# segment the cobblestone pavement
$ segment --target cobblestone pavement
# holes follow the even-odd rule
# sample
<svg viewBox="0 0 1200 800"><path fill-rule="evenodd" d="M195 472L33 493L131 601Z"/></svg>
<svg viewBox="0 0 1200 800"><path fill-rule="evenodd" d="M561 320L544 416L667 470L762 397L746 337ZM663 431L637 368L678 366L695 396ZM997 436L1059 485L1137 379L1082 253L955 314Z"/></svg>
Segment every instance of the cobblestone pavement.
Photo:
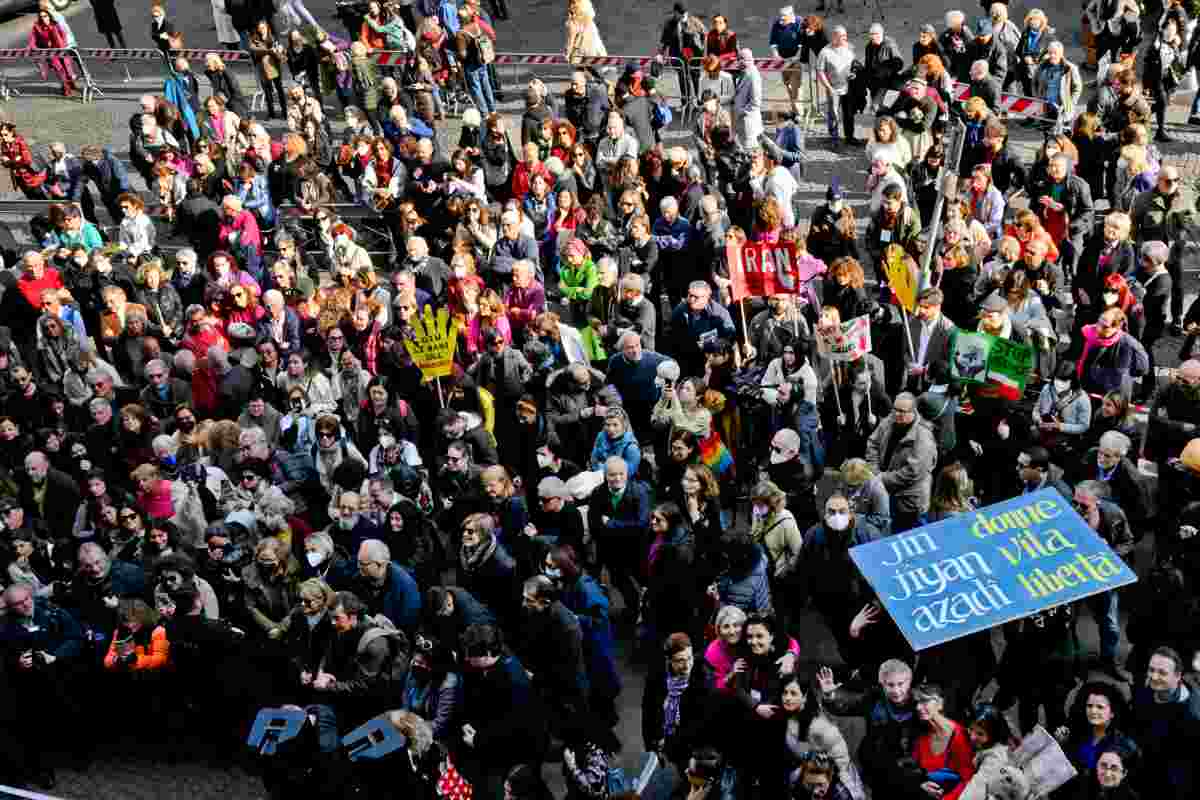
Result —
<svg viewBox="0 0 1200 800"><path fill-rule="evenodd" d="M94 64L94 73L106 93L91 106L54 97L53 88L33 78L33 72L25 65L0 65L25 95L0 104L0 117L14 119L36 147L61 138L75 153L84 143L105 143L124 157L128 152L128 119L141 93L161 91L161 77L152 63L130 65L135 79L125 84L122 69ZM241 770L211 765L199 752L170 765L147 754L135 744L107 743L87 774L61 769L58 795L82 800L203 799L239 800L264 797L259 782ZM849 0L846 14L829 14L829 24L845 24L860 51L869 23L882 19L907 59L919 23L932 20L939 25L947 6L923 0L881 3ZM599 27L610 53L637 55L653 52L670 2L656 4L596 1ZM834 152L818 119L808 142L809 162L800 188L805 208L816 207L834 175L847 187L851 203L864 203L865 161L861 151ZM564 0L510 0L516 22L499 23L499 52L556 52L561 48ZM699 14L724 13L741 41L765 57L767 34L778 0L693 0L692 11ZM195 0L168 0L168 15L186 35L189 48L216 45L209 3ZM619 733L629 759L640 744L641 671L624 657L621 670L626 682ZM1200 129L1175 124L1171 128L1178 142L1161 147L1165 155L1188 175L1200 177ZM837 661L828 633L814 616L805 614L801 621L806 658L818 662ZM96 32L89 5L79 2L67 12L82 47L104 47L103 38ZM149 47L148 26L140 5L121 4L128 40L132 47ZM1054 8L1051 21L1065 38L1069 57L1079 62L1078 18L1060 18ZM30 17L0 23L0 45L12 46L23 40ZM321 22L340 35L344 32L333 16L333 0L309 0L308 4ZM519 113L512 88L523 84L531 73L524 68L503 75L509 91L505 112ZM1040 141L1029 129L1014 127L1014 140L1027 159ZM767 75L767 96L778 102L784 95L777 75ZM560 66L540 73L560 92L565 71ZM1165 340L1160 347L1160 364L1173 364L1176 342ZM549 765L544 773L561 795L559 766ZM1188 108L1179 101L1172 107L1171 120L1181 124ZM867 136L869 117L859 117L859 137ZM451 124L443 134L447 141L457 141L457 127ZM797 5L799 14L815 13L815 2ZM979 4L966 0L961 7L974 17ZM679 141L683 135L677 130L668 133L668 141ZM1013 3L1013 17L1019 19L1025 11ZM860 734L851 726L852 747ZM0 178L0 193L11 188ZM154 720L144 720L143 730L154 725ZM1090 625L1084 634L1094 640Z"/></svg>

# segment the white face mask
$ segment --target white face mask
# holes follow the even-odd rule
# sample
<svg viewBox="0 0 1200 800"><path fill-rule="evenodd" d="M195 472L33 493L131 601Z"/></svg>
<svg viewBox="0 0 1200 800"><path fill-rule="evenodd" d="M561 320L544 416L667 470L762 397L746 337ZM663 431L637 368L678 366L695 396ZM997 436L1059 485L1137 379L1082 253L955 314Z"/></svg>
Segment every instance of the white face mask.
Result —
<svg viewBox="0 0 1200 800"><path fill-rule="evenodd" d="M1055 391L1059 394L1065 393L1070 390L1071 382L1068 380L1061 380L1055 379L1053 383Z"/></svg>
<svg viewBox="0 0 1200 800"><path fill-rule="evenodd" d="M460 280L465 278L467 274L467 269L460 267L455 268L453 273L455 278Z"/></svg>
<svg viewBox="0 0 1200 800"><path fill-rule="evenodd" d="M542 469L549 468L552 464L552 457L538 452L536 456L538 467Z"/></svg>
<svg viewBox="0 0 1200 800"><path fill-rule="evenodd" d="M837 512L835 513L830 513L826 515L826 525L831 529L837 531L844 531L849 527L850 521L850 516L848 512Z"/></svg>
<svg viewBox="0 0 1200 800"><path fill-rule="evenodd" d="M1119 294L1112 292L1106 292L1102 295L1104 303L1108 306L1114 306L1118 302Z"/></svg>
<svg viewBox="0 0 1200 800"><path fill-rule="evenodd" d="M324 557L320 552L314 551L310 551L306 553L306 559L309 565L315 568L324 561Z"/></svg>
<svg viewBox="0 0 1200 800"><path fill-rule="evenodd" d="M352 530L358 522L358 514L343 514L338 521L339 527L344 530Z"/></svg>
<svg viewBox="0 0 1200 800"><path fill-rule="evenodd" d="M998 437L1002 440L1008 440L1010 433L1010 427L1006 424L1000 424L997 428L997 433Z"/></svg>
<svg viewBox="0 0 1200 800"><path fill-rule="evenodd" d="M840 213L843 207L843 200L836 200L830 203L830 210L834 213Z"/></svg>
<svg viewBox="0 0 1200 800"><path fill-rule="evenodd" d="M779 464L787 462L791 458L785 453L777 452L772 450L770 457L770 464Z"/></svg>

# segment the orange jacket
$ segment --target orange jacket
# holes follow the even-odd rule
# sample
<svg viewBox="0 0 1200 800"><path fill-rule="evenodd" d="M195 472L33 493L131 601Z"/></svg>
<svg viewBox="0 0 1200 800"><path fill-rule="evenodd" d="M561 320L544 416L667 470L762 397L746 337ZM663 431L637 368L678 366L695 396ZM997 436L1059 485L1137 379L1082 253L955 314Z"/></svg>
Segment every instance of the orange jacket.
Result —
<svg viewBox="0 0 1200 800"><path fill-rule="evenodd" d="M136 659L129 669L133 671L150 671L160 669L167 665L170 646L164 626L159 625L153 630L148 648L141 644L135 645L134 651ZM120 667L117 645L117 636L115 633L104 661L105 669L116 669Z"/></svg>

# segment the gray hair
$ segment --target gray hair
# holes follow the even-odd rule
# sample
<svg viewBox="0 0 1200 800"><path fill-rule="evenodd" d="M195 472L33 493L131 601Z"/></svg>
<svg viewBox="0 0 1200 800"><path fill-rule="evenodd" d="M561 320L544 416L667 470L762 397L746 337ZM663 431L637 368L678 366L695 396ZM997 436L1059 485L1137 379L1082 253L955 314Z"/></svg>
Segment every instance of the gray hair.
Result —
<svg viewBox="0 0 1200 800"><path fill-rule="evenodd" d="M1142 245L1141 252L1142 258L1151 260L1157 266L1165 264L1169 257L1170 250L1167 244L1161 241L1155 240L1146 242Z"/></svg>
<svg viewBox="0 0 1200 800"><path fill-rule="evenodd" d="M667 195L661 199L659 206L661 210L674 209L678 209L678 201L673 196Z"/></svg>
<svg viewBox="0 0 1200 800"><path fill-rule="evenodd" d="M154 437L152 441L152 449L157 452L161 450L175 456L180 446L172 436L165 434L161 434Z"/></svg>
<svg viewBox="0 0 1200 800"><path fill-rule="evenodd" d="M359 548L359 552L366 555L370 560L384 562L390 561L390 549L384 542L377 539L368 539L363 541Z"/></svg>
<svg viewBox="0 0 1200 800"><path fill-rule="evenodd" d="M90 411L94 411L99 408L104 408L106 407L111 409L111 402L105 399L96 397L98 398L93 398L89 401L88 406Z"/></svg>
<svg viewBox="0 0 1200 800"><path fill-rule="evenodd" d="M975 70L977 68L981 69L985 75L990 74L990 66L988 61L983 59L972 61L971 70Z"/></svg>
<svg viewBox="0 0 1200 800"><path fill-rule="evenodd" d="M1119 431L1112 430L1103 434L1099 440L1099 447L1102 449L1115 451L1119 453L1123 459L1128 453L1132 443L1130 438L1125 434Z"/></svg>
<svg viewBox="0 0 1200 800"><path fill-rule="evenodd" d="M1111 490L1107 482L1096 480L1086 480L1079 483L1075 486L1075 491L1081 491L1086 495L1099 499L1108 499L1111 495Z"/></svg>
<svg viewBox="0 0 1200 800"><path fill-rule="evenodd" d="M277 289L270 289L263 294L263 300L264 304L269 306L276 303L283 304L285 301L283 294Z"/></svg>
<svg viewBox="0 0 1200 800"><path fill-rule="evenodd" d="M725 624L744 625L748 615L741 609L736 606L727 605L720 608L715 618L715 624L718 629Z"/></svg>
<svg viewBox="0 0 1200 800"><path fill-rule="evenodd" d="M239 438L241 441L245 441L252 446L267 443L267 439L265 431L259 426L251 426L241 430Z"/></svg>
<svg viewBox="0 0 1200 800"><path fill-rule="evenodd" d="M960 10L953 10L946 12L944 19L947 27L953 27L956 23L961 24L965 23L965 14Z"/></svg>
<svg viewBox="0 0 1200 800"><path fill-rule="evenodd" d="M640 294L644 292L644 281L640 275L631 272L620 278L619 287L622 291L629 290L634 290Z"/></svg>
<svg viewBox="0 0 1200 800"><path fill-rule="evenodd" d="M700 280L690 282L688 288L689 292L702 290L709 293L711 295L712 291L711 287L706 281Z"/></svg>
<svg viewBox="0 0 1200 800"><path fill-rule="evenodd" d="M149 370L153 368L161 369L165 372L168 371L167 364L160 358L156 358L148 361L144 364L144 370Z"/></svg>
<svg viewBox="0 0 1200 800"><path fill-rule="evenodd" d="M326 532L315 532L306 537L305 544L311 543L315 545L322 553L327 558L333 554L335 549L334 543L331 537Z"/></svg>
<svg viewBox="0 0 1200 800"><path fill-rule="evenodd" d="M198 261L198 254L192 247L185 247L178 250L175 255L176 263L181 259L189 260L189 261L194 262Z"/></svg>

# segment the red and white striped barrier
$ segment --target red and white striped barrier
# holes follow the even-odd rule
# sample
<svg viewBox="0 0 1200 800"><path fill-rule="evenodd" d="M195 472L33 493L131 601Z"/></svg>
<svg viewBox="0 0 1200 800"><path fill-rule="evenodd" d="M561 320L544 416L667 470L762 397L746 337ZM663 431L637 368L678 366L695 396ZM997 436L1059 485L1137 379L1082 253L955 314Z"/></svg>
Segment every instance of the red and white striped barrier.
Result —
<svg viewBox="0 0 1200 800"><path fill-rule="evenodd" d="M164 52L156 48L139 48L129 49L107 48L84 48L77 51L80 56L108 62L127 61L163 61ZM193 59L201 59L210 54L218 55L224 62L249 60L250 54L244 51L226 50L182 49L169 51L169 56Z"/></svg>
<svg viewBox="0 0 1200 800"><path fill-rule="evenodd" d="M1057 118L1057 109L1051 104L1038 98L1007 94L1001 94L997 101L997 107L992 111L1026 116L1043 117L1053 120ZM969 84L953 82L953 93L955 98L960 101L968 99L971 95L971 90Z"/></svg>
<svg viewBox="0 0 1200 800"><path fill-rule="evenodd" d="M552 65L592 67L609 66L622 66L628 64L633 64L647 68L660 59L655 56L624 56L616 55L593 57L584 57L568 60L564 54L558 53L496 53L494 63L498 65L532 65L541 66ZM381 50L375 52L376 65L381 66L401 66L409 63L413 57L412 53L400 51L387 51ZM679 59L665 57L660 60L664 67L677 68L683 64Z"/></svg>
<svg viewBox="0 0 1200 800"><path fill-rule="evenodd" d="M77 53L74 48L57 49L25 48L7 48L0 50L0 61L41 61Z"/></svg>

